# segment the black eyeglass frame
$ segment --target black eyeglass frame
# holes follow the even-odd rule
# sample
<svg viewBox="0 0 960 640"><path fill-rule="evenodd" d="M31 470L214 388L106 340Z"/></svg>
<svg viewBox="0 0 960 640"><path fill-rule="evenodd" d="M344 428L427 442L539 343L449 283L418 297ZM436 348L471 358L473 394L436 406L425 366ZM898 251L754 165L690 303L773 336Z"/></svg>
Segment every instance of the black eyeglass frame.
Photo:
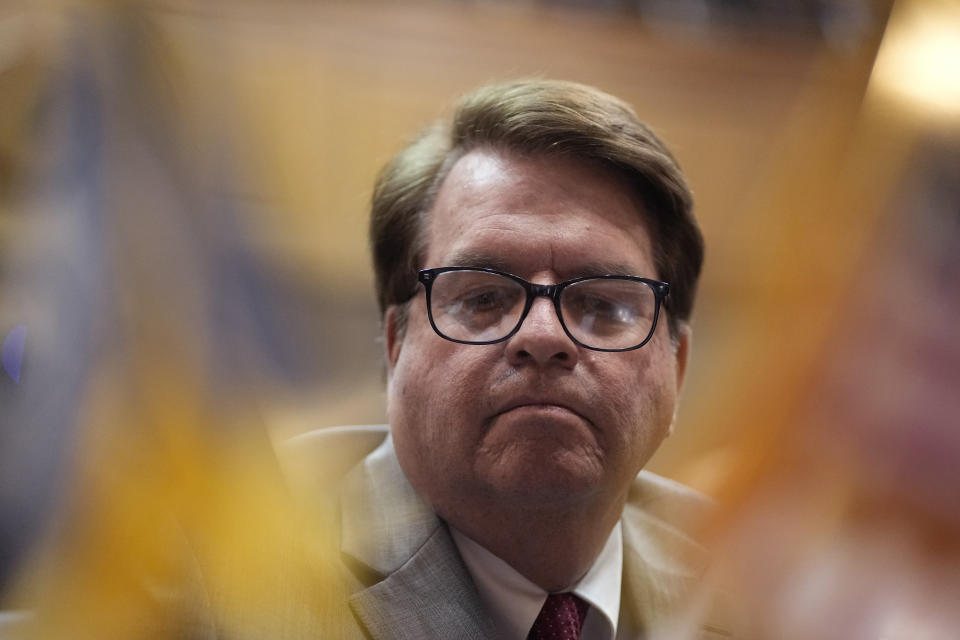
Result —
<svg viewBox="0 0 960 640"><path fill-rule="evenodd" d="M637 276L611 274L595 276L585 276L549 285L531 283L516 275L488 268L457 266L423 269L418 272L418 281L424 285L428 317L433 330L442 338L455 343L475 345L486 345L499 343L507 340L518 332L537 297L546 297L552 300L559 321L567 336L576 344L587 349L604 352L621 352L639 349L651 340L656 330L661 307L670 290L670 283ZM469 341L452 338L441 332L434 321L431 302L432 287L438 275L454 271L473 271L487 273L505 277L519 283L526 292L525 306L515 327L506 335L495 340L485 341ZM644 283L652 289L655 297L655 308L650 330L645 339L635 346L613 349L599 348L585 344L574 337L564 321L560 299L563 290L574 284L588 280L603 280L605 279L626 280Z"/></svg>

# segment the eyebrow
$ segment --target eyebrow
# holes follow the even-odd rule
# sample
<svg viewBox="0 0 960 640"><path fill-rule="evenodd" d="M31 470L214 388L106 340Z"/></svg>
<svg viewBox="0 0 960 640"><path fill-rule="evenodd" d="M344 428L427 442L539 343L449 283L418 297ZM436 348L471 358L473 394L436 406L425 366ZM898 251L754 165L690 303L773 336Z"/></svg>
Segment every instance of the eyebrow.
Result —
<svg viewBox="0 0 960 640"><path fill-rule="evenodd" d="M500 257L480 252L469 251L452 255L447 266L458 266L491 269L518 275L516 265L509 262ZM579 266L570 272L558 274L563 278L588 277L606 275L648 275L637 273L636 269L621 263L604 261L594 261Z"/></svg>
<svg viewBox="0 0 960 640"><path fill-rule="evenodd" d="M577 271L576 277L583 276L618 275L644 275L637 273L636 269L620 263L610 262L598 261L582 265Z"/></svg>
<svg viewBox="0 0 960 640"><path fill-rule="evenodd" d="M458 266L493 269L512 273L510 264L501 258L487 254L473 251L455 254L448 260L450 266Z"/></svg>

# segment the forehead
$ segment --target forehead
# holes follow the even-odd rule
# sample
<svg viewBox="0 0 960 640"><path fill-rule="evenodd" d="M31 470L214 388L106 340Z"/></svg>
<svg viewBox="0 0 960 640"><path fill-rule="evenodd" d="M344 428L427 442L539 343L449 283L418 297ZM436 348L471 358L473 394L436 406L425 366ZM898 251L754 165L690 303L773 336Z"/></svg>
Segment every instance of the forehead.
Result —
<svg viewBox="0 0 960 640"><path fill-rule="evenodd" d="M526 276L549 271L560 277L620 272L654 277L651 244L642 202L620 178L577 159L554 156L525 156L480 148L464 155L453 167L441 186L430 215L426 236L427 241L426 266L488 266Z"/></svg>

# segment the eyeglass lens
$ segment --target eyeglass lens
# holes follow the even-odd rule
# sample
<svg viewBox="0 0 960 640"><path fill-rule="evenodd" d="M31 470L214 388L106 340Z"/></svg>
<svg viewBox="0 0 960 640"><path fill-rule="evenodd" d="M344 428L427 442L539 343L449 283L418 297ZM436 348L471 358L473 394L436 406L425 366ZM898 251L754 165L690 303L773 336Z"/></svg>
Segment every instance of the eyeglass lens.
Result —
<svg viewBox="0 0 960 640"><path fill-rule="evenodd" d="M432 284L431 311L437 330L448 338L468 342L487 342L499 340L512 332L521 320L526 302L526 290L519 282L501 275L480 271L463 270L439 273ZM564 288L560 298L561 313L568 332L579 342L587 346L602 349L621 349L633 347L643 342L650 332L656 309L656 297L652 288L641 281L597 278L580 281Z"/></svg>

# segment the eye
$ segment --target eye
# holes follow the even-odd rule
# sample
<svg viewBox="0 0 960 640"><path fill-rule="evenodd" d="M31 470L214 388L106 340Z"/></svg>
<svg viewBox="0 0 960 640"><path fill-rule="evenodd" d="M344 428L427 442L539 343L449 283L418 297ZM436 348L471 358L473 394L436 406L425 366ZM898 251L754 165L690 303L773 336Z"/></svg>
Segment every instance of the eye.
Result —
<svg viewBox="0 0 960 640"><path fill-rule="evenodd" d="M476 289L462 293L457 300L465 312L474 313L487 313L502 310L508 305L513 297L510 291L501 287L487 287L480 289Z"/></svg>
<svg viewBox="0 0 960 640"><path fill-rule="evenodd" d="M628 306L621 301L604 296L586 292L573 298L570 303L578 316L590 316L598 320L608 322L631 322L634 318Z"/></svg>

